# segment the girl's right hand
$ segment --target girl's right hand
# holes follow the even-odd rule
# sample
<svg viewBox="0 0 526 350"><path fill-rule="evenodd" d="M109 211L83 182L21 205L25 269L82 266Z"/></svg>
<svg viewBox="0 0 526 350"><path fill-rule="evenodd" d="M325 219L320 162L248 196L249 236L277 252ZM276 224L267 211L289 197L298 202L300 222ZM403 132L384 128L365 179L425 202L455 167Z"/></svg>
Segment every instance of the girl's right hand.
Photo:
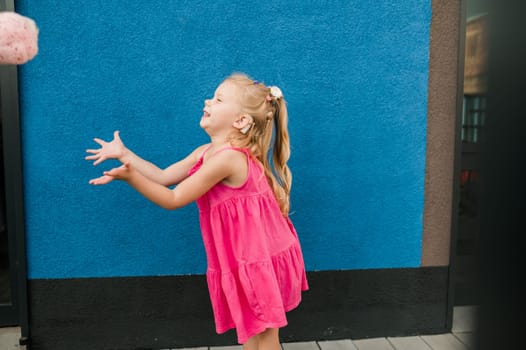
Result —
<svg viewBox="0 0 526 350"><path fill-rule="evenodd" d="M108 159L117 159L121 158L124 154L126 149L124 145L119 136L119 131L114 131L114 139L110 142L103 141L103 140L98 138L94 138L94 141L102 147L99 149L89 149L85 152L89 153L94 155L84 157L87 160L94 160L93 165L96 165Z"/></svg>
<svg viewBox="0 0 526 350"><path fill-rule="evenodd" d="M115 179L119 180L123 180L127 181L134 174L134 170L129 163L125 163L119 167L112 169L108 171L104 171L103 176L90 180L89 183L93 185L103 185L107 184Z"/></svg>

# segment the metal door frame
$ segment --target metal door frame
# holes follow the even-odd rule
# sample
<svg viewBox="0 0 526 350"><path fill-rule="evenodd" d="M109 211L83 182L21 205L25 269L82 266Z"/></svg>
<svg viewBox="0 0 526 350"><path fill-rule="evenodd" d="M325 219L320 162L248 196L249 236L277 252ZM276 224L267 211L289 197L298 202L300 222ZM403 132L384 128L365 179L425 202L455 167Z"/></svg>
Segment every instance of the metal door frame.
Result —
<svg viewBox="0 0 526 350"><path fill-rule="evenodd" d="M451 209L451 229L450 250L448 292L448 302L446 318L446 329L452 329L453 321L453 313L455 302L455 279L457 263L456 258L458 230L458 215L460 196L460 177L462 149L461 133L462 127L462 118L464 95L464 72L465 50L466 23L467 5L467 0L459 0L459 9L460 13L459 20L459 36L458 47L457 70L457 85L456 108L455 131L454 159L453 170L452 204Z"/></svg>
<svg viewBox="0 0 526 350"><path fill-rule="evenodd" d="M24 226L22 160L21 147L18 81L18 67L14 65L0 65L0 113L2 120L2 135L4 154L6 209L6 221L8 233L9 265L11 285L11 304L0 305L0 326L14 325L20 327L22 335L21 344L25 344L25 339L29 339L29 323L27 283L26 243ZM0 11L14 11L14 0L0 0Z"/></svg>

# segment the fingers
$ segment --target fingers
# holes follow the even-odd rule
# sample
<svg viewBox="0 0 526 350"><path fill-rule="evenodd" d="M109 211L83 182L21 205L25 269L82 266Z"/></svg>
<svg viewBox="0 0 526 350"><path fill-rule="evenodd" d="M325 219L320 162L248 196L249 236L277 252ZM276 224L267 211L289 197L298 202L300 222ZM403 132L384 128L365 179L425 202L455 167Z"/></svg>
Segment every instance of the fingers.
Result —
<svg viewBox="0 0 526 350"><path fill-rule="evenodd" d="M96 153L96 154L90 156L86 156L85 159L86 160L95 160L99 158L100 156L101 158L100 154ZM92 152L87 152L90 153Z"/></svg>
<svg viewBox="0 0 526 350"><path fill-rule="evenodd" d="M103 145L107 143L103 140L99 138L94 138L93 140L97 143L102 146L105 146Z"/></svg>
<svg viewBox="0 0 526 350"><path fill-rule="evenodd" d="M107 159L105 156L101 156L92 164L95 166L103 162Z"/></svg>
<svg viewBox="0 0 526 350"><path fill-rule="evenodd" d="M95 160L95 162L93 164L94 166L106 160L106 158L98 155L94 155L92 156L87 156L86 155L85 160Z"/></svg>
<svg viewBox="0 0 526 350"><path fill-rule="evenodd" d="M103 172L103 176L90 180L88 184L95 185L103 185L108 183L116 179L121 180L126 179L129 174L130 167L129 162L116 168Z"/></svg>
<svg viewBox="0 0 526 350"><path fill-rule="evenodd" d="M88 153L92 154L94 155L87 156L86 155L85 160L94 160L96 161L92 164L95 165L96 165L103 161L104 161L104 157L100 155L100 150L97 150L89 149L85 151Z"/></svg>
<svg viewBox="0 0 526 350"><path fill-rule="evenodd" d="M112 181L113 179L113 177L105 175L98 178L93 179L89 181L89 184L94 185L103 185L108 183Z"/></svg>
<svg viewBox="0 0 526 350"><path fill-rule="evenodd" d="M109 158L104 154L103 149L106 145L111 144L99 138L92 139L103 148L98 149L88 149L85 151L91 155L86 156L85 160L95 161L93 163L94 166L99 164L103 162ZM123 169L126 171L129 165L124 165L120 167L112 169L109 171L105 171L101 177L89 180L89 184L96 185L103 185L108 183L115 179L120 177ZM114 140L120 141L119 131L117 129L114 133Z"/></svg>
<svg viewBox="0 0 526 350"><path fill-rule="evenodd" d="M127 164L124 164L120 166L112 169L108 171L104 171L103 174L107 176L112 176L110 177L119 179L128 171L128 167Z"/></svg>

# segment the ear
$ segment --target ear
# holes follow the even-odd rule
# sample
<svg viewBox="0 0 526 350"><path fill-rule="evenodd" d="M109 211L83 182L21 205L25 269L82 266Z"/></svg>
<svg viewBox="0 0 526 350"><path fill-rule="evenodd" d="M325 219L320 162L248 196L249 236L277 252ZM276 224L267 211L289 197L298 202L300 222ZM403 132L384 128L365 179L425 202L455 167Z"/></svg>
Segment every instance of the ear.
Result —
<svg viewBox="0 0 526 350"><path fill-rule="evenodd" d="M236 119L232 125L234 128L238 129L241 133L246 134L250 129L253 124L254 121L252 116L248 114L244 114L242 115L241 115Z"/></svg>

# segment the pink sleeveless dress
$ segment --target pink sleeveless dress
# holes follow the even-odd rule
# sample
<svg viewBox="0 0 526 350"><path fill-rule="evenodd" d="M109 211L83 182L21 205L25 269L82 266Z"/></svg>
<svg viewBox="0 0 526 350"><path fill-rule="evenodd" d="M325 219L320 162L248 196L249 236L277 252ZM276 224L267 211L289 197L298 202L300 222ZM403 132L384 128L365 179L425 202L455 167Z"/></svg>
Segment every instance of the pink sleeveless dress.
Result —
<svg viewBox="0 0 526 350"><path fill-rule="evenodd" d="M232 328L236 329L239 344L243 344L251 337L269 328L279 328L287 325L286 312L296 307L301 302L301 292L308 289L303 258L297 234L290 219L283 216L260 163L251 156L247 149L227 148L218 151L229 149L242 152L246 155L248 164L248 176L243 185L234 188L221 183L217 184L197 200L202 234L207 257L207 280L215 321L217 333L223 333ZM188 173L192 175L201 167L205 151L199 160Z"/></svg>

